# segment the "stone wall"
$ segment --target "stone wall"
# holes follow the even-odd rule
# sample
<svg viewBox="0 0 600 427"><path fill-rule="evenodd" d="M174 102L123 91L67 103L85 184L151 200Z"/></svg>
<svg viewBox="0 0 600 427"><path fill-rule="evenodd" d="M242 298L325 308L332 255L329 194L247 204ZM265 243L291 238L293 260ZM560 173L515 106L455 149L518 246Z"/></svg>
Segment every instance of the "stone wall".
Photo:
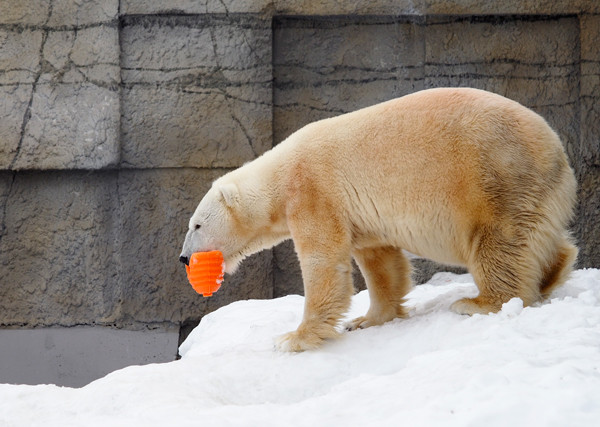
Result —
<svg viewBox="0 0 600 427"><path fill-rule="evenodd" d="M421 0L387 1L293 1L91 0L80 2L65 0L4 0L0 5L0 315L1 327L98 325L132 329L187 324L222 305L241 298L268 298L302 290L299 269L290 243L251 257L214 297L205 299L194 294L177 259L189 216L213 179L261 154L306 123L432 86L472 86L490 90L519 101L544 115L564 140L579 181L580 208L574 229L581 246L580 266L600 266L600 3L594 0L550 1Z"/></svg>

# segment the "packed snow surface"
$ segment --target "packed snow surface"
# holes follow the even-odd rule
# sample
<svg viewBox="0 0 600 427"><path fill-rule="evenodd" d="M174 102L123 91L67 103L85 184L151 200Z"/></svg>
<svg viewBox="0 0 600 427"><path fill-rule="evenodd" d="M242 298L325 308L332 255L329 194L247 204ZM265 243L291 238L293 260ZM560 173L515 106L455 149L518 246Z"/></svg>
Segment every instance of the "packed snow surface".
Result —
<svg viewBox="0 0 600 427"><path fill-rule="evenodd" d="M510 300L498 314L468 317L451 313L448 306L456 299L478 293L470 275L438 274L427 284L416 287L409 295L410 317L380 326L342 334L342 338L313 351L288 355L274 351L274 337L297 327L302 317L303 297L290 296L273 300L236 302L206 316L181 347L182 359L176 362L124 368L77 390L53 386L0 385L0 425L5 426L311 426L597 426L600 419L600 269L576 270L566 285L556 291L549 301L525 309L519 299ZM355 296L349 318L364 314L368 307L368 293L362 292Z"/></svg>

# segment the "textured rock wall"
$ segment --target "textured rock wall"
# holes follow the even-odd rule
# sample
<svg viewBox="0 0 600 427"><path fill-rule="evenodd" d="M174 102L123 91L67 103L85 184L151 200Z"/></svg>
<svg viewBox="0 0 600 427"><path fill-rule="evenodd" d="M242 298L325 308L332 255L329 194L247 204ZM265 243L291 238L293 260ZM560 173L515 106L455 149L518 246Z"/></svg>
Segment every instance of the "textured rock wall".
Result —
<svg viewBox="0 0 600 427"><path fill-rule="evenodd" d="M213 179L265 152L303 124L426 88L440 86L472 86L495 91L525 104L542 114L561 135L579 179L580 208L574 230L581 244L580 266L600 266L600 108L600 3L594 0L545 1L423 0L334 1L144 0L33 0L5 0L0 3L0 322L4 327L93 324L132 328L193 322L219 306L240 298L267 298L301 290L301 277L290 243L251 257L215 296L205 300L191 291L177 258L189 216ZM422 281L435 267L418 260Z"/></svg>

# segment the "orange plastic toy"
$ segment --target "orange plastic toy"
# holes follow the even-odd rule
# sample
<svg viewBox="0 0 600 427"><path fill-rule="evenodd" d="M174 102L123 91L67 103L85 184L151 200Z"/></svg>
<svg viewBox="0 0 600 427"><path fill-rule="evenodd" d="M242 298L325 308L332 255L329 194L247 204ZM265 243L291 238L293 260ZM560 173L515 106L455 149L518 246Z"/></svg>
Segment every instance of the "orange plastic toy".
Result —
<svg viewBox="0 0 600 427"><path fill-rule="evenodd" d="M197 252L192 255L186 268L188 279L194 290L205 297L209 297L220 288L224 274L224 260L221 251L212 251L210 252Z"/></svg>

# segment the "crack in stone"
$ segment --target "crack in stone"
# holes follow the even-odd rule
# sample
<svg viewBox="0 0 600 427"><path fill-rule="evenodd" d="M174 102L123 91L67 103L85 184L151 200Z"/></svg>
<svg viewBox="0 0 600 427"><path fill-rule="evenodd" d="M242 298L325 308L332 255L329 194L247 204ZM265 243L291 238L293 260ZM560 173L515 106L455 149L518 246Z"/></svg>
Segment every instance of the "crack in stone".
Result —
<svg viewBox="0 0 600 427"><path fill-rule="evenodd" d="M42 35L42 39L39 54L39 69L36 74L32 87L31 94L23 118L21 125L19 141L17 145L16 152L8 167L9 171L13 169L21 153L22 145L24 140L26 127L31 117L31 111L33 100L39 80L42 74L43 51L48 37L48 32L44 31Z"/></svg>
<svg viewBox="0 0 600 427"><path fill-rule="evenodd" d="M333 79L317 82L312 81L310 82L276 82L275 87L279 90L301 89L308 88L319 88L325 86L336 86L344 84L361 85L375 82L396 81L416 82L425 79L422 77L408 77L400 78L395 75L388 77L379 77L360 79L345 79L333 80Z"/></svg>
<svg viewBox="0 0 600 427"><path fill-rule="evenodd" d="M27 30L32 31L39 30L50 33L53 32L62 32L78 30L82 30L101 27L118 28L118 24L119 20L115 18L109 21L91 23L87 24L73 25L64 25L50 26L47 24L48 20L42 25L32 24L24 24L20 23L14 24L0 24L0 30L4 30L8 32L22 32Z"/></svg>
<svg viewBox="0 0 600 427"><path fill-rule="evenodd" d="M343 114L348 112L348 110L339 109L331 108L318 107L296 102L297 103L289 103L283 104L273 103L273 107L285 109L283 108L299 108L297 107L307 108L312 111L324 112L331 113Z"/></svg>
<svg viewBox="0 0 600 427"><path fill-rule="evenodd" d="M182 90L183 93L204 94L208 94L215 93L222 95L226 98L254 105L258 105L270 107L272 106L272 103L263 101L259 101L247 99L240 97L235 96L228 93L223 90L219 89L215 91L211 88L200 88L196 90L192 87L184 87Z"/></svg>
<svg viewBox="0 0 600 427"><path fill-rule="evenodd" d="M241 72L260 68L266 66L266 64L257 63L255 64L243 67L225 66L219 66L199 65L187 67L121 67L122 70L127 71L139 71L162 72L191 71L202 70L209 70L213 69L218 70L233 71L237 71Z"/></svg>
<svg viewBox="0 0 600 427"><path fill-rule="evenodd" d="M219 1L224 8L225 10L225 15L228 16L229 16L229 11L224 1L225 0L219 0ZM208 5L207 3L207 7L208 9Z"/></svg>
<svg viewBox="0 0 600 427"><path fill-rule="evenodd" d="M215 88L223 95L229 109L231 117L239 126L247 140L248 145L255 158L259 156L258 155L252 143L250 136L238 117L234 113L233 107L227 92L222 88ZM209 28L209 29L213 50L213 54L215 58L215 62L219 71L222 70L219 58L216 38L214 32L214 27ZM220 145L217 145L217 149L215 155L215 157L211 163L211 168L214 163L218 157L220 149Z"/></svg>
<svg viewBox="0 0 600 427"><path fill-rule="evenodd" d="M169 81L157 81L149 82L142 81L138 82L124 82L120 84L123 89L131 89L137 86L157 88L175 88L179 89L183 86L189 85L192 86L194 82ZM214 82L210 85L205 84L203 85L196 85L209 89L223 90L229 88L238 88L261 85L271 84L272 80L259 81L255 81L233 82L229 80L219 80Z"/></svg>

